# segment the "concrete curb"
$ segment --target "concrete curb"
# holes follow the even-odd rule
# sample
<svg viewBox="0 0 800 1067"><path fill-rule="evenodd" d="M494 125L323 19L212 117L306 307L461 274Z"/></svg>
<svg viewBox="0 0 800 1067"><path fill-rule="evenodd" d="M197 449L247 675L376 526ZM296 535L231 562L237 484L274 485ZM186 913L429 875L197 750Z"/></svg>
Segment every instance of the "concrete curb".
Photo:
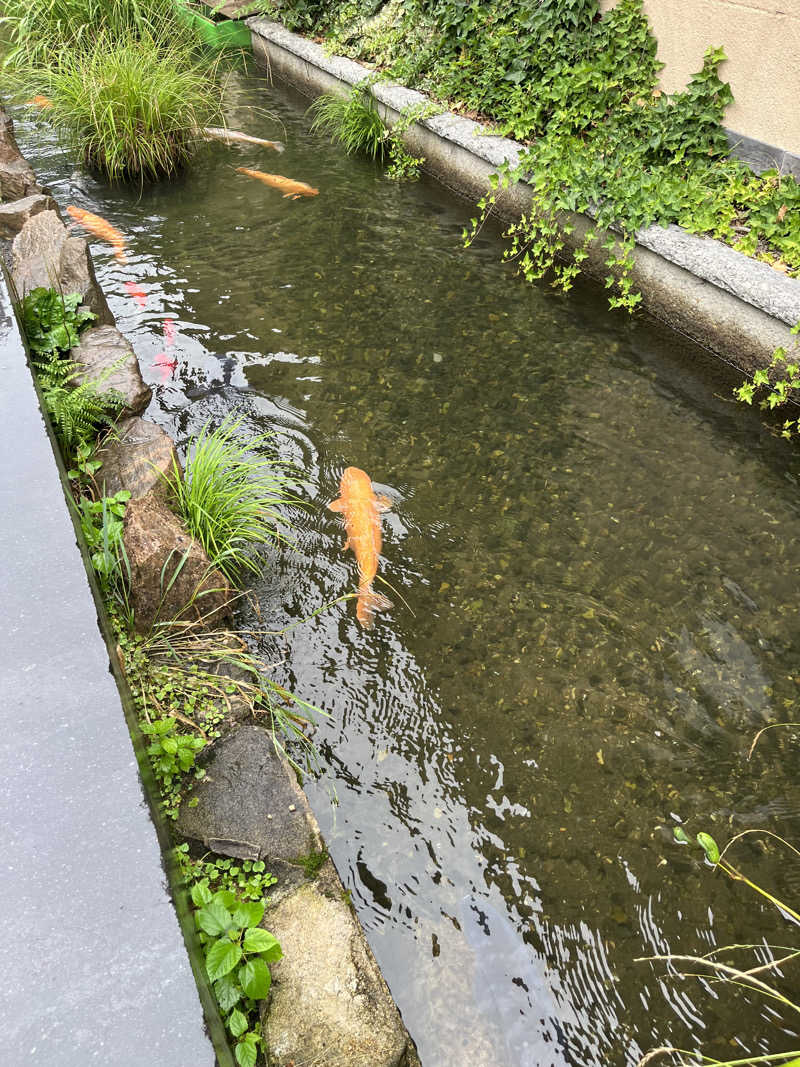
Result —
<svg viewBox="0 0 800 1067"><path fill-rule="evenodd" d="M800 279L792 279L714 239L694 236L676 226L652 226L638 233L634 257L634 282L642 293L644 306L650 313L747 372L768 364L775 347L791 345L790 327L800 319ZM425 169L451 189L471 198L479 198L489 189L489 177L504 160L516 164L525 147L509 139L490 135L487 126L445 111L414 124L403 137L411 151L426 157ZM330 91L344 92L375 73L352 59L327 54L324 48L263 17L247 18L253 37L253 54L273 74L311 96ZM430 101L426 95L396 84L378 83L370 88L388 124L394 124L403 109ZM498 193L496 211L506 221L517 219L530 207L531 187L521 183ZM606 252L595 243L583 267L596 278L607 275ZM578 248L592 222L588 216L575 214L569 219L574 229L567 242Z"/></svg>

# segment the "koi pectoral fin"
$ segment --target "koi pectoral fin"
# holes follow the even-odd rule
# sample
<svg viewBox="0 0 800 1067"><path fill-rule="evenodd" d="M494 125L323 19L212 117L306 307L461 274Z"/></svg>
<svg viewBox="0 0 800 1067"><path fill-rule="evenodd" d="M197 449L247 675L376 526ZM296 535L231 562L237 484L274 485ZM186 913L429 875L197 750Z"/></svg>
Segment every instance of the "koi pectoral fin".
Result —
<svg viewBox="0 0 800 1067"><path fill-rule="evenodd" d="M348 537L344 543L341 550L342 552L346 552L352 547L350 538Z"/></svg>
<svg viewBox="0 0 800 1067"><path fill-rule="evenodd" d="M391 510L393 506L393 503L387 495L383 494L378 494L376 497L377 508L379 512L385 512Z"/></svg>
<svg viewBox="0 0 800 1067"><path fill-rule="evenodd" d="M342 498L338 498L327 505L329 510L333 512L344 512L344 502Z"/></svg>

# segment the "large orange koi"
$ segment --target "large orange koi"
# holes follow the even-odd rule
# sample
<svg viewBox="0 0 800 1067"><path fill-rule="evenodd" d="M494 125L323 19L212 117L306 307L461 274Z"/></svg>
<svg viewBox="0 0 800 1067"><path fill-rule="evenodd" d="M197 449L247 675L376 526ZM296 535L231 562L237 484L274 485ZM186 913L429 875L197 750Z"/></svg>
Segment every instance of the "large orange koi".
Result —
<svg viewBox="0 0 800 1067"><path fill-rule="evenodd" d="M310 197L318 195L319 190L304 183L281 176L243 167L237 167L236 171L263 182L268 185L283 191L283 198L290 197L294 200L302 196Z"/></svg>
<svg viewBox="0 0 800 1067"><path fill-rule="evenodd" d="M390 608L392 604L386 597L373 591L372 584L377 574L382 542L380 513L390 509L392 503L383 495L375 496L369 476L360 468L348 467L343 473L340 483L340 497L328 505L329 509L343 514L347 536L343 551L352 548L355 555L359 572L359 583L356 615L361 626L368 629L374 624L374 612Z"/></svg>
<svg viewBox="0 0 800 1067"><path fill-rule="evenodd" d="M42 110L46 110L52 108L53 104L51 99L39 93L26 102L26 105L31 106L36 106Z"/></svg>
<svg viewBox="0 0 800 1067"><path fill-rule="evenodd" d="M126 258L124 250L125 241L123 235L102 217L71 205L66 209L71 218L93 235L109 243L114 249L115 258L121 263L126 263Z"/></svg>

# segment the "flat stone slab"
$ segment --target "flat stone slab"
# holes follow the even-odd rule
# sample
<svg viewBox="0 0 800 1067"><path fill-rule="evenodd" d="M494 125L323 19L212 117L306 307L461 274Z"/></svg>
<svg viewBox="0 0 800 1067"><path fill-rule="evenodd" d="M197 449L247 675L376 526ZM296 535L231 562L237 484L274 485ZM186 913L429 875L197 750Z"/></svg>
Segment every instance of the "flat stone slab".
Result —
<svg viewBox="0 0 800 1067"><path fill-rule="evenodd" d="M0 267L0 556L3 568L0 658L0 691L3 695L3 728L0 738L0 816L4 830L0 877L5 905L0 911L0 936L7 959L0 975L0 1063L13 1067L39 1063L48 1067L215 1067L215 1052L206 1033L198 992L167 884L158 839L145 798L120 696L113 677L71 517Z"/></svg>
<svg viewBox="0 0 800 1067"><path fill-rule="evenodd" d="M192 798L197 800L196 806L181 805L177 826L178 831L188 838L199 841L215 852L244 859L261 859L296 864L300 858L323 849L316 823L307 818L307 801L294 776L277 754L269 731L255 725L243 725L216 741L205 764L206 776L193 790Z"/></svg>
<svg viewBox="0 0 800 1067"><path fill-rule="evenodd" d="M97 381L99 391L117 390L125 400L125 414L138 415L145 410L152 396L152 390L143 381L136 356L130 344L114 326L106 325L87 329L81 334L79 344L70 351L70 359L85 366L86 370L75 381Z"/></svg>
<svg viewBox="0 0 800 1067"><path fill-rule="evenodd" d="M288 1067L305 1063L334 1063L339 1067L418 1067L419 1060L388 989L344 894L332 896L324 892L322 882L309 882L268 910L264 924L282 945L283 959L271 966L273 978L271 998L262 1019L269 1051L269 1067Z"/></svg>
<svg viewBox="0 0 800 1067"><path fill-rule="evenodd" d="M56 210L44 210L29 219L14 239L12 250L13 261L12 274L15 287L21 297L36 287L55 288L66 295L77 292L81 294L83 304L95 314L97 323L113 325L114 320L103 294L98 285L87 243L80 237L70 237Z"/></svg>
<svg viewBox="0 0 800 1067"><path fill-rule="evenodd" d="M20 232L29 219L43 211L55 210L56 206L52 198L42 193L35 193L21 199L0 203L0 237L13 238Z"/></svg>
<svg viewBox="0 0 800 1067"><path fill-rule="evenodd" d="M157 425L138 416L134 416L117 423L114 434L109 437L97 455L102 464L95 476L96 483L105 489L105 495L113 495L121 491L129 491L132 499L142 498L152 492L165 496L168 490L162 476L172 475L174 462L180 472L181 467L172 439Z"/></svg>

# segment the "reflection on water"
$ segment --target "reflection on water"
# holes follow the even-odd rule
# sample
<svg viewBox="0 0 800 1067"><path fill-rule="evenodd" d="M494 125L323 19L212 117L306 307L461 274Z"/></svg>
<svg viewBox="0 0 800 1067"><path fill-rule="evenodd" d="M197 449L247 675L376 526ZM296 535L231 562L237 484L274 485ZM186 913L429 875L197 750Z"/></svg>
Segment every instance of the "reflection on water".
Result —
<svg viewBox="0 0 800 1067"><path fill-rule="evenodd" d="M755 997L676 980L638 957L769 939L783 945L791 935L744 887L728 882L671 842L676 818L720 836L762 824L797 838L790 735L768 734L751 763L744 758L753 733L767 722L789 718L798 687L796 609L800 528L791 453L730 398L733 380L697 350L650 323L612 316L589 286L567 297L519 282L500 263L498 234L487 230L469 253L459 247L468 207L430 182L401 187L311 136L299 102L283 90L268 94L269 116L249 108L265 99L257 83L236 78L230 84L230 125L287 142L281 172L321 189L314 201L292 202L234 172L234 166L265 167L259 150L208 146L200 166L178 183L136 193L106 189L71 168L52 143L29 151L60 199L103 214L128 236L128 267L97 246L98 273L156 391L150 415L183 440L207 420L235 410L253 432L275 429L281 454L303 466L311 510L296 516L296 552L270 555L256 592L267 628L279 631L356 584L339 520L325 509L347 464L365 468L394 505L384 517L384 574L397 607L365 634L348 601L260 646L283 680L332 714L316 732L340 803L333 809L325 781L309 789L330 848L427 1067L534 1067L632 1064L652 1044L697 1045L724 1056L792 1048L793 1025ZM742 844L739 861L768 885L791 892L797 875L756 844ZM174 375L161 374L165 318L174 319ZM128 281L142 287L145 307L125 290Z"/></svg>

